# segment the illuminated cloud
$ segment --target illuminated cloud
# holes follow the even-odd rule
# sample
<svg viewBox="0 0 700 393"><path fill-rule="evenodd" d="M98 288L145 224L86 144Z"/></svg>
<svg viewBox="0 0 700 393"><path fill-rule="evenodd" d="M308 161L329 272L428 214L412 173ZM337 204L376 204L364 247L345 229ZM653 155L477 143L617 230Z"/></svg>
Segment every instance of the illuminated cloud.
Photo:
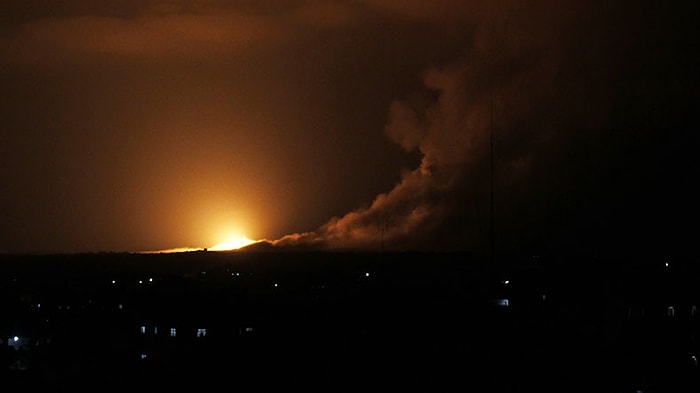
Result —
<svg viewBox="0 0 700 393"><path fill-rule="evenodd" d="M362 10L349 4L341 2L317 2L301 6L294 11L288 18L303 26L322 29L335 29L351 27L360 24L365 16Z"/></svg>
<svg viewBox="0 0 700 393"><path fill-rule="evenodd" d="M238 7L234 5L198 3L159 2L151 5L144 5L129 13L101 12L97 8L92 15L89 11L79 15L52 16L38 14L36 18L30 19L17 28L16 32L2 39L5 60L20 63L41 64L46 61L65 63L83 62L106 56L125 59L182 58L211 58L231 56L242 49L293 39L306 32L318 29L336 29L353 25L361 20L361 14L356 8L340 3L312 3L286 7Z"/></svg>
<svg viewBox="0 0 700 393"><path fill-rule="evenodd" d="M467 20L472 21L482 18L487 10L492 9L497 9L505 4L512 3L512 1L492 1L486 2L451 0L447 0L439 2L429 2L418 0L392 1L391 0L362 0L362 2L369 6L394 15L399 15L406 18L425 21L433 23L458 22Z"/></svg>
<svg viewBox="0 0 700 393"><path fill-rule="evenodd" d="M203 14L176 14L143 16L131 19L113 17L85 16L70 18L46 18L29 22L23 27L19 36L12 42L14 55L26 61L39 61L51 56L68 62L78 61L98 55L108 55L146 58L164 56L184 56L221 55L223 51L236 50L273 35L275 28L261 18L232 11L223 13Z"/></svg>

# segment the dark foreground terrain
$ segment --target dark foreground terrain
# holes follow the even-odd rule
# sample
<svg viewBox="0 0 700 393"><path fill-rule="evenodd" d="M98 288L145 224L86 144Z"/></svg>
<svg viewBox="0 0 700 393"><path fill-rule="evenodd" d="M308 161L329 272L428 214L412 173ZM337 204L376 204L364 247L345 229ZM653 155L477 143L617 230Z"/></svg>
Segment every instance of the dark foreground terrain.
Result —
<svg viewBox="0 0 700 393"><path fill-rule="evenodd" d="M198 391L361 391L574 392L700 392L698 333L700 329L700 283L695 261L653 258L625 260L615 259L530 257L494 262L464 254L253 253L201 252L150 255L110 253L42 256L2 256L0 263L0 384L5 392L27 387L49 391L101 390L160 391L192 388Z"/></svg>

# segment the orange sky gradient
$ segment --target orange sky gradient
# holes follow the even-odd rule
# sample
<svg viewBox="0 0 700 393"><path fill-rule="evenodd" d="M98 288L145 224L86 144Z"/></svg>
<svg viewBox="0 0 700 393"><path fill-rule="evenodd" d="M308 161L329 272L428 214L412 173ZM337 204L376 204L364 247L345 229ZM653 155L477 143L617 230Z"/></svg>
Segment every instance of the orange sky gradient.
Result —
<svg viewBox="0 0 700 393"><path fill-rule="evenodd" d="M624 249L643 239L660 242L659 249L680 247L692 236L692 232L658 232L650 227L681 227L680 217L696 217L695 194L683 180L698 174L690 160L697 138L686 131L696 126L697 6L692 2L669 6L622 2L598 4L582 1L390 1L386 0L216 1L195 2L168 0L97 2L71 0L31 3L11 0L0 7L0 79L4 87L0 103L0 179L0 252L35 253L168 250L183 247L203 249L240 237L283 245L309 244L329 249L394 250L487 250L490 239L489 137L496 130L496 219L499 247L516 253L526 249Z"/></svg>

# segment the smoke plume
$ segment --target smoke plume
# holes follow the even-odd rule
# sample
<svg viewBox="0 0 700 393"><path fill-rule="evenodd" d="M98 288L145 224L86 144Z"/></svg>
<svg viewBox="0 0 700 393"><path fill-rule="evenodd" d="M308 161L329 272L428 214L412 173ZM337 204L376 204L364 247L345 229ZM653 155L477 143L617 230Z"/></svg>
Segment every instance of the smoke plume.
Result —
<svg viewBox="0 0 700 393"><path fill-rule="evenodd" d="M642 207L667 203L660 179L649 175L672 158L663 153L651 153L659 142L670 145L685 138L682 133L694 107L688 101L660 103L659 97L677 98L682 81L690 77L689 69L681 67L688 45L688 24L673 25L669 9L620 6L598 8L579 2L542 2L526 7L502 1L498 6L466 10L453 16L473 26L460 60L428 70L423 76L423 89L392 103L384 133L408 152L419 151L421 165L405 172L396 187L377 196L369 205L334 218L314 231L286 236L274 244L312 244L329 249L420 250L487 250L491 240L503 251L544 250L571 252L599 252L635 246L640 240L663 242L674 236L663 237L653 227L674 222ZM658 78L669 66L679 71L662 84ZM684 87L680 96L691 96Z"/></svg>

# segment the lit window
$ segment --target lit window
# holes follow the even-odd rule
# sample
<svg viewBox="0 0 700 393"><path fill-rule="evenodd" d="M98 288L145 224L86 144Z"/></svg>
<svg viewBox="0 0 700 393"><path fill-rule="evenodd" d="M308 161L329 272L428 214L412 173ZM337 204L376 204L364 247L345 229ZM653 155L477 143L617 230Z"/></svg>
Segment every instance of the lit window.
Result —
<svg viewBox="0 0 700 393"><path fill-rule="evenodd" d="M156 327L158 326L154 327L154 334L156 334L157 336L158 332L158 327Z"/></svg>
<svg viewBox="0 0 700 393"><path fill-rule="evenodd" d="M147 358L147 354L145 353L141 353L140 355L140 359L145 359Z"/></svg>
<svg viewBox="0 0 700 393"><path fill-rule="evenodd" d="M146 332L146 326L141 326L140 328L140 332L143 334L147 333Z"/></svg>
<svg viewBox="0 0 700 393"><path fill-rule="evenodd" d="M206 329L204 328L198 328L196 334L197 337L205 337L206 335Z"/></svg>
<svg viewBox="0 0 700 393"><path fill-rule="evenodd" d="M172 337L176 337L176 328L170 328L170 336Z"/></svg>
<svg viewBox="0 0 700 393"><path fill-rule="evenodd" d="M495 305L504 307L508 307L509 305L509 299L496 299L493 301Z"/></svg>
<svg viewBox="0 0 700 393"><path fill-rule="evenodd" d="M694 317L697 315L697 308L694 304L691 308L691 316Z"/></svg>
<svg viewBox="0 0 700 393"><path fill-rule="evenodd" d="M673 317L675 316L675 312L674 307L670 306L667 309L667 316L669 317Z"/></svg>

